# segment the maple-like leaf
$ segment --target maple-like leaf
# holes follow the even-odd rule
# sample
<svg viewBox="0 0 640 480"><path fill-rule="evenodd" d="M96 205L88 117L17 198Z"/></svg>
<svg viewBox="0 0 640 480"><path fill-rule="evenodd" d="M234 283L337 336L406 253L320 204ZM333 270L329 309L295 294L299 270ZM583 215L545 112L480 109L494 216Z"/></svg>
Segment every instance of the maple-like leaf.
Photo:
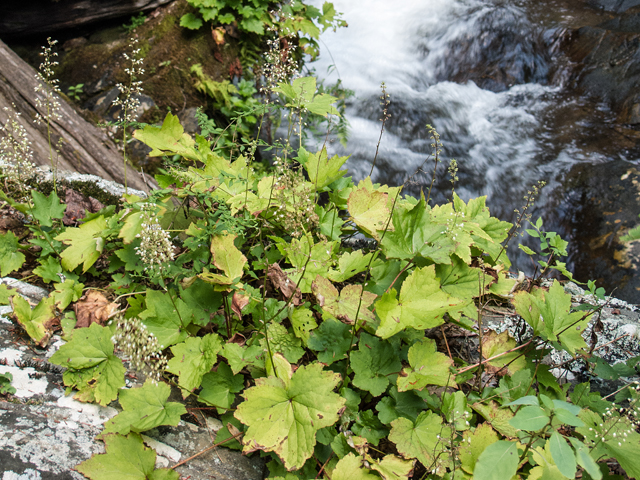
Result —
<svg viewBox="0 0 640 480"><path fill-rule="evenodd" d="M122 407L123 411L105 423L105 429L102 433L118 433L122 435L127 435L132 431L138 433L163 425L177 426L180 421L180 416L187 413L186 408L180 403L167 401L172 389L165 383L155 383L148 379L141 388L121 389L119 395L119 402Z"/></svg>
<svg viewBox="0 0 640 480"><path fill-rule="evenodd" d="M277 377L256 378L256 385L244 391L244 400L236 410L235 417L249 427L245 433L243 440L245 453L260 450L276 453L289 471L302 468L306 460L312 456L316 442L316 432L337 422L340 411L347 400L332 392L341 379L340 375L329 371L323 371L322 363L314 363L300 367L294 372L288 362L281 356L276 354L278 361Z"/></svg>
<svg viewBox="0 0 640 480"><path fill-rule="evenodd" d="M177 480L181 477L175 470L165 469L154 470L156 457L156 452L152 449L145 447L139 434L132 433L127 436L123 436L115 434L106 435L104 439L106 454L95 455L77 466L76 470L93 480Z"/></svg>
<svg viewBox="0 0 640 480"><path fill-rule="evenodd" d="M178 116L168 113L161 127L154 125L147 125L142 129L134 130L133 137L152 148L149 156L179 155L192 160L201 160L200 156L195 148L195 142L189 135L185 133Z"/></svg>
<svg viewBox="0 0 640 480"><path fill-rule="evenodd" d="M435 266L431 266L422 268L416 268L403 283L398 298L396 298L396 290L392 289L379 298L375 305L376 311L380 319L380 325L375 333L382 338L388 338L407 327L419 330L438 326L444 323L443 315L447 312L457 310L465 301L451 296L441 290L440 283L435 274Z"/></svg>
<svg viewBox="0 0 640 480"><path fill-rule="evenodd" d="M19 244L18 239L12 232L8 232L0 235L0 273L3 277L14 271L22 267L26 259L26 257L19 250Z"/></svg>
<svg viewBox="0 0 640 480"><path fill-rule="evenodd" d="M91 401L95 400L102 405L106 405L117 398L118 390L125 385L124 379L125 369L120 359L113 354L114 346L111 340L112 334L110 329L94 323L89 327L74 330L70 341L64 345L50 358L50 362L67 368L63 375L65 385L79 389L78 397L84 401Z"/></svg>
<svg viewBox="0 0 640 480"><path fill-rule="evenodd" d="M393 226L390 221L391 213L387 205L389 198L388 193L373 189L363 180L350 194L348 200L348 210L354 222L366 233L376 239L380 239L379 231L383 231L388 225L388 230L393 230Z"/></svg>
<svg viewBox="0 0 640 480"><path fill-rule="evenodd" d="M406 418L399 418L390 423L392 428L388 439L395 443L398 451L404 458L416 458L424 465L430 468L438 470L448 465L449 461L449 439L451 435L451 427L442 423L442 417L430 411L423 411L414 422Z"/></svg>
<svg viewBox="0 0 640 480"><path fill-rule="evenodd" d="M208 373L216 362L218 353L222 348L220 337L214 333L199 337L188 337L185 342L174 345L171 349L174 356L168 363L167 371L179 376L178 384L183 388L183 398L188 397L190 393L201 384L203 376Z"/></svg>
<svg viewBox="0 0 640 480"><path fill-rule="evenodd" d="M41 300L37 306L32 310L30 305L21 295L16 295L11 298L14 314L19 324L25 329L27 333L39 346L44 347L48 342L52 334L56 319L54 297L49 297Z"/></svg>
<svg viewBox="0 0 640 480"><path fill-rule="evenodd" d="M588 348L582 335L589 322L589 316L580 311L571 313L571 295L566 293L558 281L554 280L552 285L546 293L543 289L534 289L533 293L519 292L514 296L514 303L516 310L534 330L534 334L539 335L544 339L553 342L574 356L578 350Z"/></svg>
<svg viewBox="0 0 640 480"><path fill-rule="evenodd" d="M436 343L433 339L425 338L410 347L408 354L408 358L411 368L404 368L402 375L398 376L397 384L399 392L415 389L416 390L422 390L426 385L455 386L456 384L454 376L449 369L454 363L447 355L437 352Z"/></svg>
<svg viewBox="0 0 640 480"><path fill-rule="evenodd" d="M217 235L212 238L210 249L213 263L218 269L223 271L224 275L206 272L199 275L200 278L209 283L220 285L222 290L226 290L231 286L238 283L243 274L243 270L244 266L247 262L247 258L234 246L234 240L238 237L235 235L228 234L226 235Z"/></svg>
<svg viewBox="0 0 640 480"><path fill-rule="evenodd" d="M59 197L55 191L51 192L49 196L47 197L36 190L32 190L31 192L34 203L34 207L31 211L33 216L41 226L51 227L53 224L51 220L63 218L67 206L60 203Z"/></svg>
<svg viewBox="0 0 640 480"><path fill-rule="evenodd" d="M309 180L314 185L316 190L321 190L346 174L348 170L340 170L349 157L339 157L338 155L328 158L326 147L319 152L315 153L310 153L301 148L301 153L299 157L309 176Z"/></svg>
<svg viewBox="0 0 640 480"><path fill-rule="evenodd" d="M369 391L374 397L378 396L385 392L389 384L394 381L394 374L400 371L402 365L396 349L389 342L367 334L362 332L360 338L358 351L351 351L351 367L355 373L353 384L359 388Z"/></svg>
<svg viewBox="0 0 640 480"><path fill-rule="evenodd" d="M62 263L62 267L72 272L78 265L83 264L83 273L87 271L97 260L101 255L104 245L104 238L101 236L107 228L107 224L105 219L102 215L82 225L78 228L68 228L63 232L54 238L70 246L61 253Z"/></svg>
<svg viewBox="0 0 640 480"><path fill-rule="evenodd" d="M379 480L380 477L370 472L370 470L364 467L364 458L351 453L349 453L338 461L331 475L331 480Z"/></svg>
<svg viewBox="0 0 640 480"><path fill-rule="evenodd" d="M146 327L157 339L159 344L164 348L183 341L188 335L185 329L191 322L193 314L191 307L181 299L175 298L171 291L166 293L155 290L148 289L146 293L146 303L147 309L140 313L139 317Z"/></svg>
<svg viewBox="0 0 640 480"><path fill-rule="evenodd" d="M364 291L361 285L348 285L343 288L340 294L333 284L327 279L318 275L312 285L312 291L315 295L319 306L322 307L323 311L348 324L354 324L358 319L358 324L367 323L373 323L375 320L375 315L368 309L378 296L370 292Z"/></svg>

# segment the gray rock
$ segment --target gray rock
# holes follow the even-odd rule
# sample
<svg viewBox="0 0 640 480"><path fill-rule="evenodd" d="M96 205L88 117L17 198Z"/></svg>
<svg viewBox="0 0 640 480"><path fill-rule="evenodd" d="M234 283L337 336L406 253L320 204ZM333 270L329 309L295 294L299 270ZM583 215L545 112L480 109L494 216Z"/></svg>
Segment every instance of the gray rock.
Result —
<svg viewBox="0 0 640 480"><path fill-rule="evenodd" d="M28 338L6 318L0 316L0 373L10 372L13 376L12 385L17 391L10 399L0 396L0 472L3 479L34 479L79 480L85 477L72 469L95 454L104 453L104 444L94 438L102 431L104 422L118 413L117 408L82 403L73 399L73 394L66 396L62 378L62 369L46 361L64 342L55 335L47 351L34 349ZM260 480L263 476L264 463L258 456L246 457L239 452L217 447L175 469L182 477L197 480ZM142 440L157 452L156 465L159 468L172 466L210 447L215 439L215 433L210 429L182 421L177 427L161 427L145 433ZM2 314L10 312L10 307L3 307Z"/></svg>

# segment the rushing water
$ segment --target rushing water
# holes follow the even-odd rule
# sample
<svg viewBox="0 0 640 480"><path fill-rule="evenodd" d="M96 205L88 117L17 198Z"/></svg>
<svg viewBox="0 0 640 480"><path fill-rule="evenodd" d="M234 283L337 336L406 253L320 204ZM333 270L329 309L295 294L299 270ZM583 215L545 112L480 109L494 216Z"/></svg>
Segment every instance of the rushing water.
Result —
<svg viewBox="0 0 640 480"><path fill-rule="evenodd" d="M383 135L373 174L374 181L399 185L422 166L407 188L414 194L428 187L433 170L433 159L424 163L432 150L425 125L432 124L442 136L444 162L438 171L436 202L452 195L445 168L449 158L456 158L460 169L456 192L465 199L487 194L492 215L513 221L513 209L522 207L524 193L540 179L548 182L533 215L542 215L549 230L556 230L575 244L568 265L593 277L593 256L581 252L601 231L584 235L587 221L584 198L586 187L567 186L567 179L582 163L597 169L591 175L608 175L614 170L621 176L630 160L598 136L600 124L610 121L611 114L603 105L593 105L565 87L567 61L558 50L557 37L570 13L560 6L551 12L538 2L499 0L432 0L392 2L385 0L333 0L337 10L342 12L350 27L322 35L322 58L314 64L319 76L332 83L340 77L345 87L356 91L346 111L351 126L348 145L343 149L336 140L329 145L330 152L352 155L347 165L356 180L369 174L381 128L380 83L384 81L391 100L390 112L392 116ZM515 267L531 273L530 260L510 248ZM616 282L615 277L598 271L596 276L607 282ZM598 173L597 166L603 164L608 166ZM611 261L600 262L609 269Z"/></svg>

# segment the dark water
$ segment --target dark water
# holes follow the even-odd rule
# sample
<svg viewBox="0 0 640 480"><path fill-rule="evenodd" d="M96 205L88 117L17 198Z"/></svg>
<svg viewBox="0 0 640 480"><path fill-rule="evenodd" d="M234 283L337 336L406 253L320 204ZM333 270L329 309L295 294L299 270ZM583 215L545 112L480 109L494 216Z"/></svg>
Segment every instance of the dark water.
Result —
<svg viewBox="0 0 640 480"><path fill-rule="evenodd" d="M349 23L349 28L323 35L325 51L315 68L328 82L341 78L345 86L357 92L347 108L351 129L346 150L334 141L329 148L339 154L352 154L347 166L356 179L368 175L380 131L379 84L384 81L391 96L390 117L373 173L374 181L400 184L424 162L431 150L425 124L431 124L439 131L444 146L443 159L456 158L460 169L457 193L465 199L486 194L492 214L506 220L514 220L513 209L522 207L524 193L540 179L548 182L533 211L534 219L541 215L548 231L556 231L570 242L568 265L578 280L596 279L609 292L615 287L615 296L640 304L640 285L633 259L616 238L636 221L640 211L637 179L640 159L634 131L615 123L616 116L603 104L575 93L571 80L574 67L563 52L562 38L576 23L597 23L599 13L580 2L547 1L449 0L406 1L399 5L380 0L337 0L333 2ZM415 195L430 183L434 164L430 161L406 188ZM445 164L439 167L436 200L441 201L451 195ZM520 255L515 243L510 249L514 270L534 271L529 257Z"/></svg>

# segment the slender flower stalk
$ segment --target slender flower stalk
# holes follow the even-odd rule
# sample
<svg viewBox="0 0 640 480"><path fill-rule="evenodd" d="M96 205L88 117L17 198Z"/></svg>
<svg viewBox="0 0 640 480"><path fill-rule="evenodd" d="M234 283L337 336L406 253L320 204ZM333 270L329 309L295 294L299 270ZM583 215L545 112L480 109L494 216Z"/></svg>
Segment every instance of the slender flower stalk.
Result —
<svg viewBox="0 0 640 480"><path fill-rule="evenodd" d="M7 107L3 108L9 117L4 125L0 125L0 133L4 135L0 139L0 161L5 179L8 184L17 186L20 196L19 200L25 200L28 196L29 187L27 181L36 175L36 166L32 162L33 152L31 148L31 143L27 137L27 133L25 128L19 121L20 113L16 112L14 104L14 112L11 116L11 110Z"/></svg>
<svg viewBox="0 0 640 480"><path fill-rule="evenodd" d="M139 96L142 92L142 83L138 78L145 73L142 67L144 59L140 57L140 49L137 45L138 42L137 38L130 38L130 46L132 50L131 56L125 52L123 55L125 59L129 64L125 69L125 73L129 76L129 80L128 84L118 83L116 86L121 94L112 102L114 106L122 106L122 111L119 119L122 125L123 137L122 141L123 151L124 177L125 192L128 192L127 185L127 156L126 152L127 134L127 126L135 120L135 115L137 110L140 105Z"/></svg>
<svg viewBox="0 0 640 480"><path fill-rule="evenodd" d="M59 55L52 49L58 41L47 38L48 46L43 46L40 55L44 58L39 67L39 71L36 77L39 82L35 88L36 98L36 109L44 111L44 117L38 112L36 116L35 122L39 124L46 121L50 160L53 177L54 190L57 191L57 165L55 165L52 144L52 132L51 123L61 118L60 111L61 106L57 94L60 93L59 80L55 78L54 69L59 63L54 59Z"/></svg>

